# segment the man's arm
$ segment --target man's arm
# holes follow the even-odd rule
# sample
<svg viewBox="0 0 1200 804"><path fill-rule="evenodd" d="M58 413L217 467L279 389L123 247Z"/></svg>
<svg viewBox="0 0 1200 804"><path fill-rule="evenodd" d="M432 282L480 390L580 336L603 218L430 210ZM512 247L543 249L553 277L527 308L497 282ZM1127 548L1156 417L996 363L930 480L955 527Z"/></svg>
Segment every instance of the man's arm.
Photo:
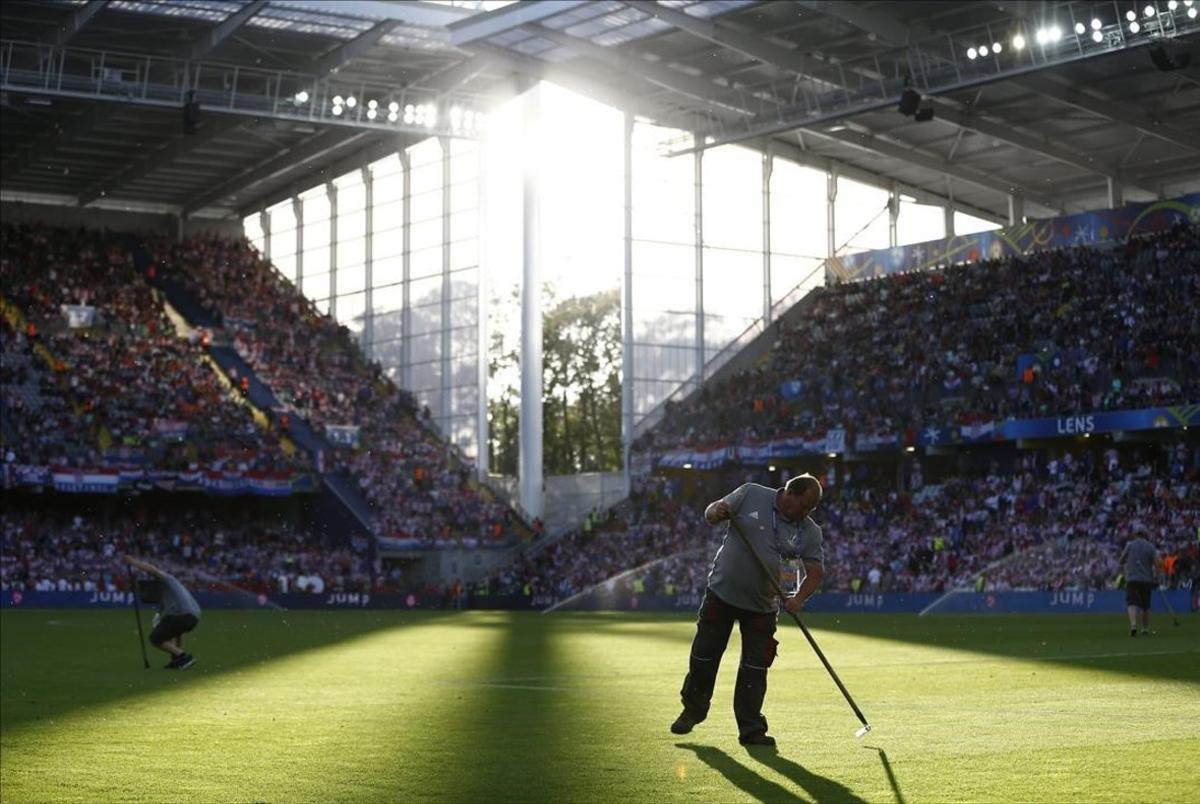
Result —
<svg viewBox="0 0 1200 804"><path fill-rule="evenodd" d="M806 601L818 588L823 578L823 568L821 564L811 561L803 561L806 574L795 594L786 600L785 606L789 613L794 614L801 609Z"/></svg>
<svg viewBox="0 0 1200 804"><path fill-rule="evenodd" d="M148 562L143 561L127 554L124 558L127 563L133 566L157 577L161 579L165 577L166 573Z"/></svg>
<svg viewBox="0 0 1200 804"><path fill-rule="evenodd" d="M706 509L704 515L707 522L711 525L715 525L731 518L732 510L728 503L723 498L710 504Z"/></svg>

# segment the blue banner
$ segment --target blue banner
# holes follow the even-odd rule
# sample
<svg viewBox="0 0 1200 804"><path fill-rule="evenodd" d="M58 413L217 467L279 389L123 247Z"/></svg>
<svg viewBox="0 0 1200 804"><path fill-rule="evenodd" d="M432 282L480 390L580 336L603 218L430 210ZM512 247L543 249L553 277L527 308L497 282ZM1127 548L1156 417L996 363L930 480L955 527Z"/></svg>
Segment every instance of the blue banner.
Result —
<svg viewBox="0 0 1200 804"><path fill-rule="evenodd" d="M200 491L217 496L255 495L260 496L286 496L317 491L317 480L310 474L277 474L255 471L244 472L160 471L130 467L76 468L5 464L0 469L0 487L7 489L20 487L47 488L66 493L114 493L157 489L169 491Z"/></svg>
<svg viewBox="0 0 1200 804"><path fill-rule="evenodd" d="M944 265L1023 255L1046 250L1065 248L1123 239L1135 234L1165 230L1180 222L1200 224L1200 194L1189 194L1170 200L1130 204L1116 209L1095 211L1024 223L1016 226L980 233L832 258L826 261L827 280L831 283L872 278L905 271L924 270Z"/></svg>
<svg viewBox="0 0 1200 804"><path fill-rule="evenodd" d="M1086 434L1155 429L1177 429L1200 425L1200 402L1170 407L1088 413L1077 415L1025 420L975 422L971 424L947 426L930 425L914 435L913 446L929 447L1009 441L1021 439L1070 437ZM699 450L675 450L657 457L657 466L705 470L717 468L733 461L751 465L767 463L771 459L844 452L849 442L844 430L831 430L826 433L775 439L765 444L744 444ZM857 433L853 443L856 452L896 452L907 446L906 437L896 431Z"/></svg>
<svg viewBox="0 0 1200 804"><path fill-rule="evenodd" d="M845 613L918 613L937 603L931 614L1089 613L1121 614L1126 611L1124 592L1111 590L1071 591L958 592L947 595L936 593L832 593L815 595L805 607L805 612L822 614ZM247 593L198 591L194 594L203 609L410 609L449 608L453 605L444 594L419 592L391 594L328 592L320 594L297 593L270 595ZM132 607L132 593L5 591L0 599L4 608L78 608L111 609ZM575 601L570 610L693 612L700 606L701 592L672 595L636 595L624 590ZM468 594L463 601L464 609L541 610L559 602L554 596L479 596ZM1164 592L1175 612L1192 612L1192 592L1179 589ZM1152 604L1156 609L1163 599L1155 594Z"/></svg>

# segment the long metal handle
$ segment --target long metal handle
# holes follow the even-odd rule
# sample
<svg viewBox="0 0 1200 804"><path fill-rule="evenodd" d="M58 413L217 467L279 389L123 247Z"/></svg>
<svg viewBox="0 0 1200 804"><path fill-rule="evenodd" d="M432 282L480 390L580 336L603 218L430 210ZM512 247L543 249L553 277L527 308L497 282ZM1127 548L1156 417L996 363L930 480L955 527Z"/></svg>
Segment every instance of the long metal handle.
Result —
<svg viewBox="0 0 1200 804"><path fill-rule="evenodd" d="M807 628L796 613L788 611L791 616L802 631L806 639L841 692L863 726L856 736L862 736L871 729L866 718L830 664ZM729 521L731 525L741 537L744 543L756 560L786 608L787 596L773 573L736 520L732 512Z"/></svg>
<svg viewBox="0 0 1200 804"><path fill-rule="evenodd" d="M132 566L128 567L128 574L133 600L133 607L137 624L137 628L139 640L139 644L143 658L144 668L149 669L150 665L146 651L144 634L142 624L140 617L140 608L138 592Z"/></svg>

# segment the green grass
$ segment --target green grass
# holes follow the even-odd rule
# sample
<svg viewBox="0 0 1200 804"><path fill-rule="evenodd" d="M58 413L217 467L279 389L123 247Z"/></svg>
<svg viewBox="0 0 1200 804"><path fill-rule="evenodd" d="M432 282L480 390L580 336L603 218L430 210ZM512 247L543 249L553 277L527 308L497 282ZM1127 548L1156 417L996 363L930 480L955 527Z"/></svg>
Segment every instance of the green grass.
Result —
<svg viewBox="0 0 1200 804"><path fill-rule="evenodd" d="M765 711L780 745L778 753L749 752L737 745L730 704L738 637L726 657L709 720L683 739L670 734L693 627L689 617L615 614L208 612L188 644L201 663L186 673L142 669L130 612L9 610L0 615L0 795L5 804L33 801L328 802L332 801L597 802L869 801L874 802L987 801L1200 801L1200 622L1188 616L1180 629L1160 619L1155 638L1129 640L1120 616L956 617L811 615L814 634L875 728L862 742L852 738L858 723L792 623L780 622L781 653L772 672Z"/></svg>

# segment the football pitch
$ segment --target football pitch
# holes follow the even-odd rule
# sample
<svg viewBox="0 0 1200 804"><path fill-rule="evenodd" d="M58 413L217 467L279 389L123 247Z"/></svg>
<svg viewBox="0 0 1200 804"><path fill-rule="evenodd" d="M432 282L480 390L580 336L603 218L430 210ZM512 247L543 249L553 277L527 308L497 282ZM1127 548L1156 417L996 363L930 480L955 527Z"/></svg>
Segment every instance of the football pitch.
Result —
<svg viewBox="0 0 1200 804"><path fill-rule="evenodd" d="M1157 636L1129 639L1122 615L1013 616L809 615L814 635L874 728L862 741L853 738L858 722L794 624L784 619L764 712L780 745L775 753L737 744L731 706L739 637L730 640L709 719L683 738L670 734L694 629L685 615L245 611L210 611L186 644L200 662L188 672L165 671L163 655L152 650L152 670L143 670L132 615L129 611L5 610L0 619L0 797L7 804L35 801L363 802L723 802L1198 801L1200 793L1200 618L1185 614L1180 629L1158 614Z"/></svg>

